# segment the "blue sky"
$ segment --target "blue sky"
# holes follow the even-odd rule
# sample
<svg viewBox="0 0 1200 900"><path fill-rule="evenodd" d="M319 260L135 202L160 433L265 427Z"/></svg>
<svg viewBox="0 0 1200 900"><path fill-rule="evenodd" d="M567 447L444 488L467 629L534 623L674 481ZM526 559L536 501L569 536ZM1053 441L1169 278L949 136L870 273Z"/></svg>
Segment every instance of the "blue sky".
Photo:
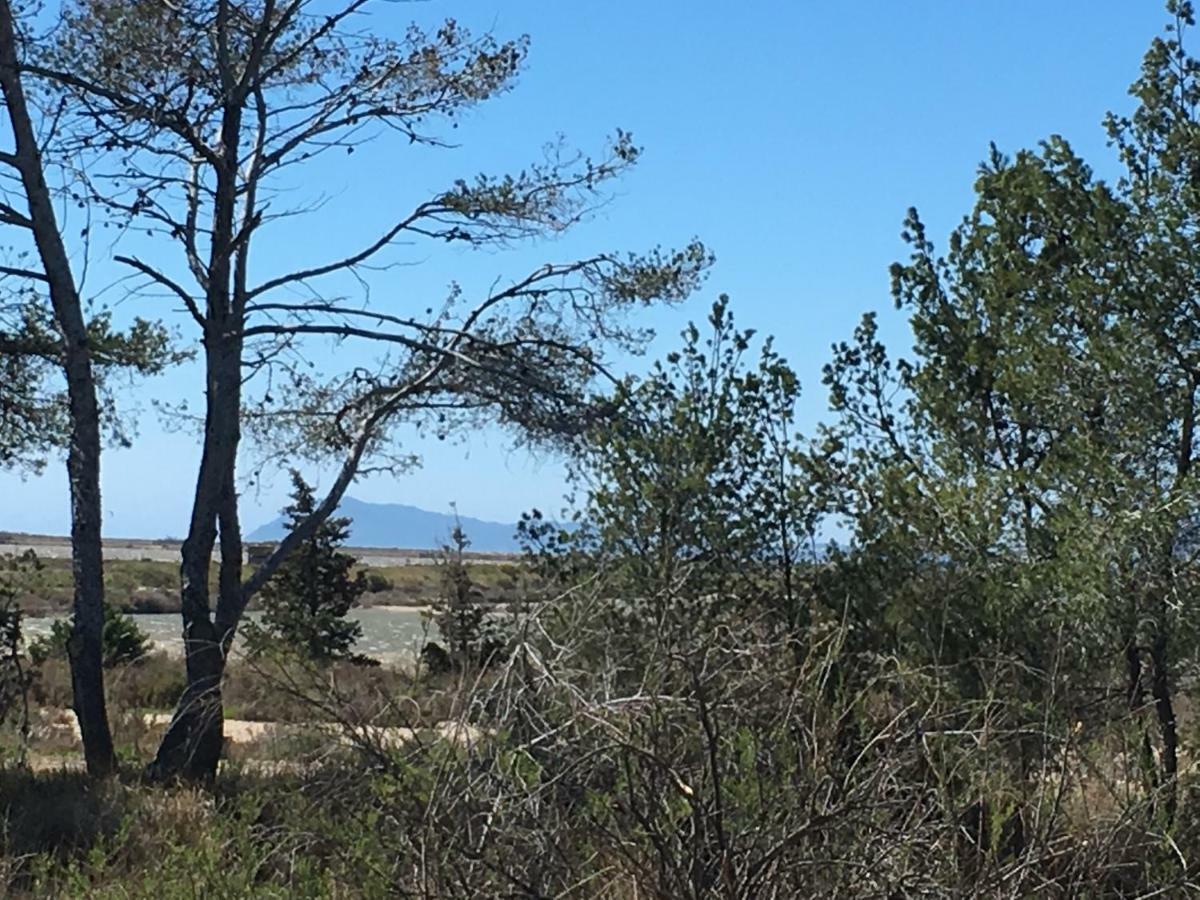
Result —
<svg viewBox="0 0 1200 900"><path fill-rule="evenodd" d="M592 252L678 245L697 235L715 251L718 260L703 291L680 309L650 311L644 320L660 333L651 352L664 352L689 318L700 319L717 293L729 293L739 324L773 334L806 386L799 423L807 431L825 414L825 398L818 379L832 342L847 337L864 311L880 310L889 341L902 351L910 342L888 298L888 265L906 252L898 234L906 208L916 205L937 240L969 209L974 173L991 140L1010 152L1061 133L1104 175L1113 165L1100 123L1106 110L1128 110L1127 85L1136 77L1141 55L1167 19L1156 0L867 2L559 2L548 0L429 0L419 3L377 2L372 16L380 29L394 32L412 20L431 25L449 15L475 30L532 37L528 66L514 93L476 109L453 137L462 145L450 151L417 151L384 142L347 160L307 172L296 192L329 197L321 216L293 226L263 255L265 268L352 249L398 210L461 177L518 168L558 135L584 150L597 149L617 127L630 130L646 152L636 171L621 182L611 203L567 238L505 252L413 252L406 265L373 279L373 297L433 294L453 279L482 284L544 262ZM424 467L402 478L371 478L350 489L360 499L405 503L508 522L530 507L560 508L564 477L560 461L514 449L503 434L480 430L454 446L412 444ZM184 367L136 388L140 436L131 449L109 451L104 460L105 531L110 536L181 536L185 531L197 456L196 435L165 430L148 407L151 398L201 403L196 369ZM0 529L66 533L69 519L65 476L57 463L36 479L0 473ZM247 531L272 517L287 493L287 478L279 476L245 490L243 521ZM119 299L114 273L95 246L87 288ZM151 316L161 313L143 301L129 301L120 308ZM626 359L624 369L639 370L646 362Z"/></svg>

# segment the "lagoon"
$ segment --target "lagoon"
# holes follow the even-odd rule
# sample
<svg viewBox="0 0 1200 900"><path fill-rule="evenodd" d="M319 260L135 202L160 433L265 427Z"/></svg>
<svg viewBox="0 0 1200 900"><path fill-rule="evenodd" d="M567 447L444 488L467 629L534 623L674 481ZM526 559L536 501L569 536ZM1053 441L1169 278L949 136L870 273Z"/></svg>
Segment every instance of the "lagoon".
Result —
<svg viewBox="0 0 1200 900"><path fill-rule="evenodd" d="M432 624L426 624L421 607L382 606L353 609L347 617L362 624L363 635L355 647L355 651L387 663L414 659L426 639L426 632L432 637L437 633ZM150 636L155 648L176 656L183 656L182 624L179 613L137 614L131 616L140 628ZM26 640L49 634L56 617L30 617L22 620ZM246 617L256 620L261 613L249 612Z"/></svg>

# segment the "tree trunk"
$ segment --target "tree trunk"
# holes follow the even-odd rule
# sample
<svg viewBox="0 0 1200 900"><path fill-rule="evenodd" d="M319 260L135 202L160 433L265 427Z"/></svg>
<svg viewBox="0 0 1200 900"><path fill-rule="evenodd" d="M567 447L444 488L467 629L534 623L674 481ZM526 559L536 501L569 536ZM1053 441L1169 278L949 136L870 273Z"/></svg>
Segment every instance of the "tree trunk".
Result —
<svg viewBox="0 0 1200 900"><path fill-rule="evenodd" d="M223 708L221 689L224 667L224 655L212 624L206 615L200 619L194 619L185 626L185 642L187 685L147 773L154 780L184 779L188 781L209 782L215 777L223 748Z"/></svg>
<svg viewBox="0 0 1200 900"><path fill-rule="evenodd" d="M240 435L244 299L232 297L233 258L236 252L235 217L238 200L239 146L243 97L227 83L221 123L220 161L213 166L216 180L205 291L206 428L188 535L182 549L181 582L187 685L148 772L152 777L209 780L215 777L223 746L223 718L221 682L232 632L213 621L210 599L210 567L219 521L228 532L230 502L236 507L235 478ZM222 533L222 564L219 582L221 591L235 590L230 576L240 579L240 536ZM223 31L228 8L222 3L218 10L218 31ZM239 557L236 561L224 558L233 552Z"/></svg>
<svg viewBox="0 0 1200 900"><path fill-rule="evenodd" d="M148 771L155 780L180 779L208 781L215 775L223 743L223 715L220 691L224 667L224 653L210 614L209 601L209 567L216 534L215 522L217 498L214 494L214 465L217 461L211 451L216 433L211 410L193 507L192 522L181 552L181 596L187 684Z"/></svg>
<svg viewBox="0 0 1200 900"><path fill-rule="evenodd" d="M12 163L18 171L29 208L29 222L43 267L55 317L63 342L63 367L67 385L71 426L67 464L71 498L74 595L73 628L68 647L71 666L74 704L83 742L85 759L89 775L108 775L116 766L104 695L102 659L103 600L104 596L101 526L100 462L101 446L99 410L87 330L82 308L43 172L41 156L20 77L14 19L10 2L0 0L0 78L16 147Z"/></svg>
<svg viewBox="0 0 1200 900"><path fill-rule="evenodd" d="M1141 714L1145 701L1144 677L1141 650L1137 642L1136 631L1128 639L1125 650L1127 674L1127 696L1128 706L1136 721L1141 721ZM1157 786L1156 768L1154 762L1153 750L1149 733L1142 725L1139 746L1139 763L1143 775L1153 786Z"/></svg>
<svg viewBox="0 0 1200 900"><path fill-rule="evenodd" d="M220 686L224 662L246 604L301 542L307 539L335 511L354 475L378 424L392 411L390 406L381 407L364 424L328 493L309 517L282 540L268 559L256 568L245 582L241 581L241 541L238 529L235 481L237 441L239 437L240 367L241 342L234 339L223 353L209 352L209 401L205 443L189 535L183 546L182 581L188 685L148 773L155 778L211 779L215 775L223 743ZM219 519L222 527L221 587L215 622L209 617L209 563L216 535L215 524ZM398 395L392 402L400 403L404 395Z"/></svg>
<svg viewBox="0 0 1200 900"><path fill-rule="evenodd" d="M1163 817L1167 828L1173 823L1177 806L1178 738L1170 684L1168 644L1165 623L1160 623L1150 649L1153 671L1151 686L1162 743L1162 751L1159 763L1162 789L1165 795L1163 799Z"/></svg>
<svg viewBox="0 0 1200 900"><path fill-rule="evenodd" d="M221 690L226 654L232 635L219 633L228 629L213 622L210 603L210 565L217 536L217 520L227 520L233 485L240 431L240 340L209 335L206 358L208 366L206 431L189 532L182 549L181 582L187 685L147 774L158 780L177 778L205 782L215 777L223 746L223 716ZM222 534L221 590L230 590L240 574L240 543ZM224 559L229 553L237 553L236 562Z"/></svg>
<svg viewBox="0 0 1200 900"><path fill-rule="evenodd" d="M1127 684L1127 697L1128 707L1132 712L1140 709L1144 701L1144 691L1140 648L1137 643L1136 633L1127 638L1125 649Z"/></svg>
<svg viewBox="0 0 1200 900"><path fill-rule="evenodd" d="M106 775L115 769L115 756L105 702L102 647L104 590L100 516L99 463L100 442L94 393L82 386L71 391L72 435L68 459L71 489L74 597L72 634L69 643L74 706L81 732L87 771L93 775ZM74 377L84 385L90 384L90 371Z"/></svg>

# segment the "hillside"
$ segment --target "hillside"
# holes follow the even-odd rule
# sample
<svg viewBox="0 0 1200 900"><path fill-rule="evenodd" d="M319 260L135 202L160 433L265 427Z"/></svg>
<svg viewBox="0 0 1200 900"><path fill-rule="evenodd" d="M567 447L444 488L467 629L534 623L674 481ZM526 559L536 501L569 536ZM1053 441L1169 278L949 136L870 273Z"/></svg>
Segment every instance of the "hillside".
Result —
<svg viewBox="0 0 1200 900"><path fill-rule="evenodd" d="M337 515L351 518L349 544L358 547L402 547L414 549L437 549L446 544L456 521L452 514L437 513L402 504L373 503L346 496L339 507ZM515 537L516 526L461 516L457 518L471 542L470 549L477 552L514 552L520 549ZM277 541L285 534L285 519L281 516L247 534L247 541Z"/></svg>

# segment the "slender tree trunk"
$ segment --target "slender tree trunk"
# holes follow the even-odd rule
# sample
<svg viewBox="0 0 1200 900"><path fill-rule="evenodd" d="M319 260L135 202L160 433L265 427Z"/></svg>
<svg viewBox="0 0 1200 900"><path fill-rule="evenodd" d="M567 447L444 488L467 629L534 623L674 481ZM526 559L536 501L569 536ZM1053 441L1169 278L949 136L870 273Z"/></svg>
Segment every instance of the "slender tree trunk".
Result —
<svg viewBox="0 0 1200 900"><path fill-rule="evenodd" d="M1137 722L1142 723L1141 713L1145 703L1145 687L1141 648L1138 645L1135 631L1128 638L1125 650L1125 655L1127 674L1127 697L1128 707ZM1153 751L1149 732L1142 724L1139 745L1139 762L1143 776L1156 786L1157 782Z"/></svg>
<svg viewBox="0 0 1200 900"><path fill-rule="evenodd" d="M1150 649L1153 672L1151 687L1162 744L1160 767L1165 794L1163 811L1165 823L1168 829L1174 822L1178 799L1178 786L1177 782L1179 742L1170 681L1169 635L1171 624L1169 608L1165 597L1168 585L1173 582L1175 554L1175 540L1170 540L1161 549L1161 571L1164 575L1155 622L1155 632ZM1188 389L1183 412L1177 466L1176 487L1182 489L1190 477L1195 442L1197 374L1190 370L1186 372Z"/></svg>
<svg viewBox="0 0 1200 900"><path fill-rule="evenodd" d="M1161 783L1165 793L1163 809L1165 822L1168 827L1173 823L1177 806L1178 742L1177 728L1170 684L1168 641L1165 622L1160 622L1150 649L1153 672L1151 682L1151 694L1154 699L1162 744L1162 751L1160 761Z"/></svg>
<svg viewBox="0 0 1200 900"><path fill-rule="evenodd" d="M91 386L90 366L83 362L67 378L77 383L70 389L73 426L68 462L71 486L74 597L72 634L69 643L74 705L81 732L87 769L92 775L103 775L115 770L115 756L105 702L102 647L104 591L101 534L99 471L100 438L95 396Z"/></svg>
<svg viewBox="0 0 1200 900"><path fill-rule="evenodd" d="M105 704L101 648L104 591L101 534L100 454L101 450L99 411L86 323L44 175L39 147L26 101L18 65L16 35L11 3L0 0L0 79L16 146L11 162L18 171L29 208L29 222L45 274L55 318L63 340L63 365L67 386L71 424L67 464L71 494L74 595L73 628L68 648L71 666L74 705L82 736L88 774L106 775L115 769L115 757Z"/></svg>
<svg viewBox="0 0 1200 900"><path fill-rule="evenodd" d="M1162 746L1161 753L1156 762L1149 730L1143 726L1140 751L1143 769L1147 774L1153 788L1163 790L1163 804L1161 808L1167 826L1173 822L1177 808L1178 736L1170 679L1169 643L1166 605L1161 603L1148 653L1151 668L1149 674L1149 693L1152 698ZM1131 638L1126 650L1126 656L1129 682L1129 706L1135 713L1143 708L1146 698L1144 664L1135 638Z"/></svg>
<svg viewBox="0 0 1200 900"><path fill-rule="evenodd" d="M1132 711L1138 710L1144 702L1144 692L1141 655L1137 642L1136 635L1128 637L1125 649L1126 672L1127 678L1127 696L1128 708Z"/></svg>
<svg viewBox="0 0 1200 900"><path fill-rule="evenodd" d="M215 620L218 633L226 654L231 645L245 605L244 600L245 588L242 582L242 557L243 547L240 528L235 472L232 467L227 473L218 516L220 531L221 560L219 570L219 594Z"/></svg>

